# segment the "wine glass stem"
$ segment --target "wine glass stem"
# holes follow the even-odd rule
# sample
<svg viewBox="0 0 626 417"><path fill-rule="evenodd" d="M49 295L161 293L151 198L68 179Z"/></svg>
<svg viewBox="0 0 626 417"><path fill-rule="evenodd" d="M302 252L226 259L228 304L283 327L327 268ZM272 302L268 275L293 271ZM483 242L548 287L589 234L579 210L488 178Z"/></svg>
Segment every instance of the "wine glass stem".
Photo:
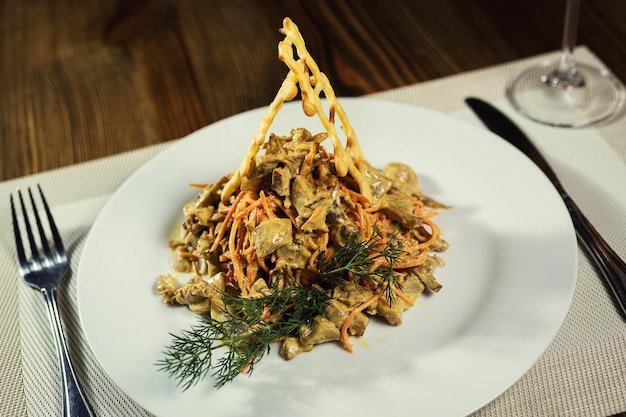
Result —
<svg viewBox="0 0 626 417"><path fill-rule="evenodd" d="M573 56L573 51L576 41L580 7L580 0L567 0L562 41L561 55L557 67L544 81L551 87L563 89L575 88L584 86L584 80L582 76L578 71Z"/></svg>
<svg viewBox="0 0 626 417"><path fill-rule="evenodd" d="M562 43L562 49L559 69L562 71L569 71L574 65L572 57L574 47L576 42L576 38L580 6L580 0L568 0L567 2L565 16Z"/></svg>

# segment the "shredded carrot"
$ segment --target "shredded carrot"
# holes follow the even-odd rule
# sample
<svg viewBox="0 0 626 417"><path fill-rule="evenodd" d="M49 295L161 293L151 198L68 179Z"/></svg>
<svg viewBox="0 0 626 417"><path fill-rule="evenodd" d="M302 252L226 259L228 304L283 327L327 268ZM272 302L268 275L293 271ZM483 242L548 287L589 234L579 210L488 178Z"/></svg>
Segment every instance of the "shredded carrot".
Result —
<svg viewBox="0 0 626 417"><path fill-rule="evenodd" d="M404 292L393 286L392 285L392 290L396 296L404 301L408 306L413 307L414 303Z"/></svg>
<svg viewBox="0 0 626 417"><path fill-rule="evenodd" d="M237 229L237 243L235 249L237 254L241 259L245 245L250 243L249 238L246 227L242 218L238 219L239 225Z"/></svg>
<svg viewBox="0 0 626 417"><path fill-rule="evenodd" d="M350 196L350 197L353 201L361 203L364 207L366 207L370 206L370 202L368 198L363 195L350 189L343 184L340 184L340 189Z"/></svg>
<svg viewBox="0 0 626 417"><path fill-rule="evenodd" d="M237 220L233 222L233 223L229 238L229 249L231 256L231 260L233 264L233 269L234 277L238 284L242 295L245 298L248 294L248 285L245 279L245 275L241 261L240 256L237 250L235 239L237 235L237 230L242 222L241 220Z"/></svg>
<svg viewBox="0 0 626 417"><path fill-rule="evenodd" d="M260 199L254 201L247 206L243 209L239 210L237 213L238 216L243 217L248 215L254 210L258 208L262 204Z"/></svg>
<svg viewBox="0 0 626 417"><path fill-rule="evenodd" d="M386 264L388 265L388 264L384 258L379 258L375 260L370 267L369 271L371 272L376 270L378 268Z"/></svg>
<svg viewBox="0 0 626 417"><path fill-rule="evenodd" d="M416 267L422 265L426 261L428 254L429 250L424 250L415 256L413 255L408 257L408 260L404 262L395 263L393 266L394 269L406 269Z"/></svg>
<svg viewBox="0 0 626 417"><path fill-rule="evenodd" d="M358 220L358 225L361 235L362 239L367 240L370 235L369 230L366 212L363 210L363 206L357 202L356 206L359 222Z"/></svg>
<svg viewBox="0 0 626 417"><path fill-rule="evenodd" d="M247 265L245 272L245 275L249 283L254 283L254 282L257 278L257 274L259 267L255 257L246 257Z"/></svg>
<svg viewBox="0 0 626 417"><path fill-rule="evenodd" d="M261 191L259 195L260 200L265 212L269 219L270 218L275 218L276 216L274 212L270 207L270 203L266 197L264 191Z"/></svg>
<svg viewBox="0 0 626 417"><path fill-rule="evenodd" d="M286 208L280 199L278 199L275 195L271 194L270 193L269 199L270 197L271 202L277 207L291 220L293 225L297 227L296 215L294 213L292 209L290 209Z"/></svg>
<svg viewBox="0 0 626 417"><path fill-rule="evenodd" d="M319 243L319 247L321 251L325 251L327 249L329 241L329 235L326 233L321 236L321 242Z"/></svg>
<svg viewBox="0 0 626 417"><path fill-rule="evenodd" d="M329 239L328 234L324 232L319 238L320 242L316 242L310 241L311 245L307 248L314 251L313 252L307 263L308 268L312 271L316 271L316 267L315 263L316 263L320 254L326 252L327 247Z"/></svg>
<svg viewBox="0 0 626 417"><path fill-rule="evenodd" d="M252 255L254 255L256 251L256 247L254 245L250 245L242 252L246 257Z"/></svg>
<svg viewBox="0 0 626 417"><path fill-rule="evenodd" d="M425 218L424 217L423 222L426 224L431 228L431 233L430 237L426 241L421 243L416 246L416 249L421 249L428 248L435 240L439 238L440 234L440 228L434 223L429 219Z"/></svg>
<svg viewBox="0 0 626 417"><path fill-rule="evenodd" d="M306 247L310 250L315 251L319 250L319 244L312 238L311 238L306 241Z"/></svg>
<svg viewBox="0 0 626 417"><path fill-rule="evenodd" d="M237 207L239 203L245 194L245 192L241 191L236 198L226 216L223 222L222 227L219 233L209 251L211 253L215 251L219 245L221 240L223 239L226 232L233 217Z"/></svg>
<svg viewBox="0 0 626 417"><path fill-rule="evenodd" d="M353 351L352 346L349 341L348 333L348 329L352 321L353 321L357 314L364 310L371 305L378 301L382 297L382 293L378 293L351 311L347 318L343 322L340 332L340 340L345 349L350 353L354 352Z"/></svg>

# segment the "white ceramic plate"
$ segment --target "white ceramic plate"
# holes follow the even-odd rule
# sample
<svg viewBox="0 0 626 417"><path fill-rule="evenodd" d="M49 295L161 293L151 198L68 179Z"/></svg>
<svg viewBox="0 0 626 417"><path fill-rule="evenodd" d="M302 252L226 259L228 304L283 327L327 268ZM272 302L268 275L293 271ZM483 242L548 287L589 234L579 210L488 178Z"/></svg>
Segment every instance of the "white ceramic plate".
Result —
<svg viewBox="0 0 626 417"><path fill-rule="evenodd" d="M92 349L104 370L132 399L158 417L229 416L288 416L357 415L361 417L396 415L411 410L412 414L443 417L465 415L487 404L518 380L540 357L558 331L572 300L577 270L576 240L567 211L552 186L530 161L501 138L454 118L412 106L362 99L342 99L366 156L378 168L396 160L413 166L426 193L455 207L436 218L451 246L444 256L447 264L437 275L444 288L439 294L420 298L416 307L406 312L403 326L395 327L373 322L351 355L334 343L319 347L288 362L281 360L275 347L249 377L243 376L217 391L209 378L184 393L154 365L171 339L169 332L178 334L197 320L188 309L164 306L154 291L157 276L170 271L167 239L181 216L181 207L197 193L186 185L191 182L211 182L237 168L266 109L251 111L223 120L178 141L135 173L112 197L95 222L84 248L78 273L78 303L83 326ZM316 133L322 129L317 119L303 116L298 103L285 105L270 131L286 135L292 128L304 126Z"/></svg>

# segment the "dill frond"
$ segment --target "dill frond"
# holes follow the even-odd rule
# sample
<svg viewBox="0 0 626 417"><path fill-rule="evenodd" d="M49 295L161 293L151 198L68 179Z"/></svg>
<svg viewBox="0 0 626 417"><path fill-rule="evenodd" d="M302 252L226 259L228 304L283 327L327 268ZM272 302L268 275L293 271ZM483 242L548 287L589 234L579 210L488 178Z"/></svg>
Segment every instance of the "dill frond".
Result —
<svg viewBox="0 0 626 417"><path fill-rule="evenodd" d="M359 279L369 279L377 285L382 286L386 300L391 306L395 301L395 295L392 288L402 289L393 268L404 252L403 245L399 232L394 231L386 245L381 243L375 224L373 232L368 240L364 241L357 235L349 239L344 246L338 248L331 257L327 258L324 254L320 254L318 261L319 274L317 278L317 282L331 282L339 280L352 280L358 283ZM382 257L386 262L374 268L375 262Z"/></svg>
<svg viewBox="0 0 626 417"><path fill-rule="evenodd" d="M166 347L163 358L157 362L158 369L167 373L176 380L179 386L184 390L191 388L210 373L214 380L214 386L218 389L242 373L252 374L255 365L270 351L270 344L287 336L295 335L302 326L309 323L318 315L326 315L326 308L330 301L330 296L324 292L313 288L291 287L275 288L271 295L258 298L244 298L222 293L225 303L229 308L224 321L213 320L207 315L201 315L198 323L179 335L172 335L173 339L170 345ZM270 322L263 321L262 314L267 307L271 314L280 314L280 319Z"/></svg>

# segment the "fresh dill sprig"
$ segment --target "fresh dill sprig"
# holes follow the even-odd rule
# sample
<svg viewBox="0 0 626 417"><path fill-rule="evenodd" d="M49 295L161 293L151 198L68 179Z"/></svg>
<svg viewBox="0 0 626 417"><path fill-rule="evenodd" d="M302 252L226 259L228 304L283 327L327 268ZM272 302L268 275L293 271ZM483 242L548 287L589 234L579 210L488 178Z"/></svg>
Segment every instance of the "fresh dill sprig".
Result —
<svg viewBox="0 0 626 417"><path fill-rule="evenodd" d="M323 254L319 254L318 265L319 274L317 278L318 281L354 280L355 282L363 278L371 280L376 284L383 287L384 295L391 306L395 301L394 288L402 291L402 285L398 282L397 277L393 269L394 265L404 252L402 239L396 230L386 244L380 243L380 235L375 226L369 240L363 241L358 234L351 236L347 241L345 245L340 247L333 253L332 257L328 258ZM387 263L380 266L373 267L379 258L384 258Z"/></svg>
<svg viewBox="0 0 626 417"><path fill-rule="evenodd" d="M257 298L244 298L222 292L223 300L228 309L225 313L226 317L224 321L213 320L209 315L200 316L200 322L178 335L173 335L173 340L164 352L165 357L157 362L158 368L177 380L178 385L185 391L210 374L215 378L215 387L219 388L242 373L251 374L256 364L269 352L271 343L290 335L295 335L302 326L311 322L315 316L325 315L331 297L326 293L314 288L291 287L273 288L273 294ZM218 349L224 350L223 355L216 354ZM275 319L266 321L264 317L272 317Z"/></svg>
<svg viewBox="0 0 626 417"><path fill-rule="evenodd" d="M256 364L269 352L271 343L297 334L302 326L309 323L317 316L326 316L326 308L330 302L330 294L313 286L304 288L293 286L280 288L273 286L271 294L257 298L247 298L220 292L225 306L223 321L214 320L208 315L200 315L200 322L178 335L172 335L173 339L164 352L164 357L155 365L175 379L183 391L191 388L210 373L215 381L214 386L218 389L242 373L251 374ZM366 242L357 237L336 250L330 260L323 256L318 259L319 283L363 278L371 280L377 285L382 287L386 298L391 306L396 298L392 288L402 289L393 270L393 266L403 252L402 241L398 233L394 233L386 244L381 244L375 227L374 232ZM374 262L382 258L387 262L383 266L373 267Z"/></svg>

